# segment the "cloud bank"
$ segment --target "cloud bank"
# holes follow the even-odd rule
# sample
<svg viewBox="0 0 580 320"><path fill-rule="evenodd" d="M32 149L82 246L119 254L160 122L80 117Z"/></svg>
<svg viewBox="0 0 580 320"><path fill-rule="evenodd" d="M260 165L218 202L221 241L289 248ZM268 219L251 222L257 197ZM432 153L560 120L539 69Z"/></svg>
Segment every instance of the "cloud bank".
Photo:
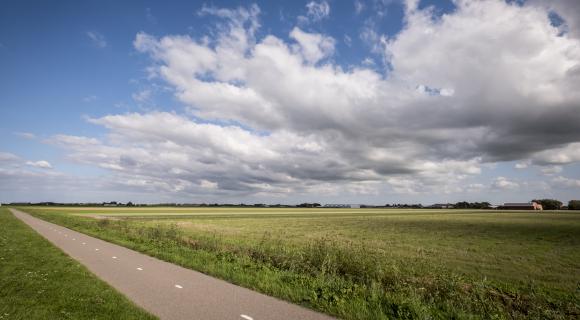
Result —
<svg viewBox="0 0 580 320"><path fill-rule="evenodd" d="M269 34L258 37L260 9L256 6L227 9L204 7L198 14L216 16L221 20L212 34L198 39L185 35L168 35L160 38L141 32L134 39L135 50L151 58L150 77L171 87L177 99L185 106L183 112L154 112L111 115L90 119L92 123L107 129L109 133L105 139L60 135L50 141L64 148L73 161L110 170L114 182L129 188L200 195L242 196L247 195L327 194L430 193L479 192L485 187L478 183L464 187L466 179L480 175L485 164L519 160L522 170L530 164L538 166L559 166L580 162L580 41L576 35L576 21L570 17L568 34L553 25L548 15L561 7L538 2L522 5L493 1L457 0L454 13L437 16L429 9L418 10L416 1L407 1L404 29L393 38L381 37L380 51L390 69L383 74L364 65L345 67L333 62L336 40L328 35L304 30L297 26L284 38ZM309 19L319 21L331 13L327 2L312 2L307 6ZM499 176L488 188L514 190L522 184ZM561 185L577 185L576 181L560 177L553 180ZM546 169L546 173L557 174L561 169ZM568 11L558 11L565 19Z"/></svg>

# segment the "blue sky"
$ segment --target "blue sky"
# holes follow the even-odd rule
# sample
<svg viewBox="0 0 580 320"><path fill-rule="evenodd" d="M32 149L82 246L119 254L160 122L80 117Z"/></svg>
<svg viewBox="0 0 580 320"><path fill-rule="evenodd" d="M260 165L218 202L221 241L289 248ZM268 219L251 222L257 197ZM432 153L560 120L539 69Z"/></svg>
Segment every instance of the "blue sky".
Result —
<svg viewBox="0 0 580 320"><path fill-rule="evenodd" d="M567 202L580 193L580 97L572 91L580 85L579 8L575 1L517 1L377 0L373 1L268 1L252 3L229 1L105 1L4 1L0 6L0 183L0 201L101 201L110 200L150 202L244 202L293 203L303 201L367 203L473 201L527 201L536 197L555 197Z"/></svg>

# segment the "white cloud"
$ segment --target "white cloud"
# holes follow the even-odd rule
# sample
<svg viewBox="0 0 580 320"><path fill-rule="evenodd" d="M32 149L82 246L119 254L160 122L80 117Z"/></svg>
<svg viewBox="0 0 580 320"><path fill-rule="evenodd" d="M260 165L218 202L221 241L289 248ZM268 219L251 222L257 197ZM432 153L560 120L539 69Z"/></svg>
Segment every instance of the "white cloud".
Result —
<svg viewBox="0 0 580 320"><path fill-rule="evenodd" d="M349 47L353 46L352 45L352 38L349 36L345 34L343 38L345 44Z"/></svg>
<svg viewBox="0 0 580 320"><path fill-rule="evenodd" d="M38 168L45 169L52 169L52 165L47 161L43 160L38 160L40 161L28 161L27 160L26 165Z"/></svg>
<svg viewBox="0 0 580 320"><path fill-rule="evenodd" d="M92 44L98 48L104 48L108 46L106 39L102 34L96 31L87 31L86 33L87 37L91 40Z"/></svg>
<svg viewBox="0 0 580 320"><path fill-rule="evenodd" d="M365 7L364 3L360 0L355 0L354 3L355 12L356 14L360 14L365 8Z"/></svg>
<svg viewBox="0 0 580 320"><path fill-rule="evenodd" d="M572 179L565 177L561 176L555 177L557 178L552 179L552 185L553 183L556 187L563 188L580 188L580 180L576 179Z"/></svg>
<svg viewBox="0 0 580 320"><path fill-rule="evenodd" d="M174 89L176 98L186 106L184 113L151 112L140 114L111 115L90 120L110 131L106 139L66 136L53 136L52 141L68 150L70 159L109 170L119 185L186 194L265 194L306 193L313 190L337 194L368 193L388 189L398 193L456 193L465 191L462 185L469 184L472 190L481 189L483 184L469 180L479 175L487 162L508 161L538 165L561 165L580 161L575 144L580 143L580 91L580 42L576 39L562 36L550 24L547 10L534 5L515 6L498 1L457 1L457 11L434 20L430 11L417 10L416 2L409 2L404 30L390 39L369 32L368 39L392 68L386 75L364 65L346 69L332 62L335 41L327 35L306 32L296 27L291 32L289 42L270 34L257 37L259 7L228 9L205 7L198 14L217 16L221 22L207 36L198 38L181 35L169 35L159 38L143 33L137 35L133 45L138 51L151 56L151 73ZM490 187L501 190L516 190L525 183L498 176ZM320 1L317 17L325 18L329 12Z"/></svg>
<svg viewBox="0 0 580 320"><path fill-rule="evenodd" d="M330 13L330 5L325 0L318 2L317 1L313 1L309 2L306 6L307 10L307 15L310 20L315 22L319 21L328 17Z"/></svg>
<svg viewBox="0 0 580 320"><path fill-rule="evenodd" d="M486 187L484 184L478 183L474 183L472 184L468 184L466 188L466 191L469 192L477 193L482 191L486 189Z"/></svg>
<svg viewBox="0 0 580 320"><path fill-rule="evenodd" d="M529 167L530 163L530 161L528 160L524 160L526 161L523 161L516 163L514 167L517 169L525 169Z"/></svg>
<svg viewBox="0 0 580 320"><path fill-rule="evenodd" d="M517 189L521 186L516 182L512 181L505 177L500 176L495 179L492 184L492 188L500 190L512 190Z"/></svg>
<svg viewBox="0 0 580 320"><path fill-rule="evenodd" d="M8 162L15 161L19 159L19 157L11 153L5 152L0 152L0 162Z"/></svg>
<svg viewBox="0 0 580 320"><path fill-rule="evenodd" d="M36 135L32 133L28 132L14 132L14 134L22 138L24 138L30 140L35 139L36 137Z"/></svg>
<svg viewBox="0 0 580 320"><path fill-rule="evenodd" d="M576 142L577 143L572 143L559 147L540 151L532 154L531 157L533 163L539 165L561 165L568 164L580 161L580 143Z"/></svg>
<svg viewBox="0 0 580 320"><path fill-rule="evenodd" d="M290 37L298 42L296 49L302 56L305 61L310 64L315 64L319 61L332 55L334 51L335 42L333 38L322 35L321 34L309 33L303 31L296 26L290 33Z"/></svg>
<svg viewBox="0 0 580 320"><path fill-rule="evenodd" d="M563 170L561 166L548 166L540 169L541 172L546 175L553 175L562 172L562 170Z"/></svg>
<svg viewBox="0 0 580 320"><path fill-rule="evenodd" d="M140 103L144 103L148 102L151 98L151 94L152 94L151 90L147 89L137 92L132 94L132 99L137 102Z"/></svg>
<svg viewBox="0 0 580 320"><path fill-rule="evenodd" d="M204 179L202 179L200 183L200 185L202 188L209 189L217 189L218 185L216 182L212 182Z"/></svg>
<svg viewBox="0 0 580 320"><path fill-rule="evenodd" d="M367 57L362 61L362 65L365 66L371 67L375 65L375 63L373 59L369 57Z"/></svg>
<svg viewBox="0 0 580 320"><path fill-rule="evenodd" d="M567 32L570 37L580 38L580 2L576 0L529 0L530 4L539 6L543 8L546 8L557 14L564 19L564 26L563 31Z"/></svg>

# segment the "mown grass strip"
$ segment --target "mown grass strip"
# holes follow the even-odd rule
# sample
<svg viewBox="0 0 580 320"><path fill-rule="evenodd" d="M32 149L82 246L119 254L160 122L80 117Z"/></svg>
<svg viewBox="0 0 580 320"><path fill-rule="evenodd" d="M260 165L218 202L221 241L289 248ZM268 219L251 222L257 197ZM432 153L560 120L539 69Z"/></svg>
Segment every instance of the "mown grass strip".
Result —
<svg viewBox="0 0 580 320"><path fill-rule="evenodd" d="M12 215L7 208L0 208L0 319L128 319L157 319L138 307L122 295L92 274L84 267L69 257Z"/></svg>

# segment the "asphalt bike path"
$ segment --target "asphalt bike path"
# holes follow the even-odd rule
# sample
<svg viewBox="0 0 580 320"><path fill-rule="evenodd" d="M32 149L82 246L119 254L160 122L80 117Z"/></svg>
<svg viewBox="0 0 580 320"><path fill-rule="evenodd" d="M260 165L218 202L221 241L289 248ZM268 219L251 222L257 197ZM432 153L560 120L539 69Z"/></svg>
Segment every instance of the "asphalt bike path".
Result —
<svg viewBox="0 0 580 320"><path fill-rule="evenodd" d="M295 305L265 295L209 276L202 273L181 267L146 255L72 230L37 218L16 209L10 209L14 215L74 259L78 261L96 275L144 309L162 319L177 320L191 320L195 319L214 320L289 320L293 319L316 320L331 320L329 316Z"/></svg>

